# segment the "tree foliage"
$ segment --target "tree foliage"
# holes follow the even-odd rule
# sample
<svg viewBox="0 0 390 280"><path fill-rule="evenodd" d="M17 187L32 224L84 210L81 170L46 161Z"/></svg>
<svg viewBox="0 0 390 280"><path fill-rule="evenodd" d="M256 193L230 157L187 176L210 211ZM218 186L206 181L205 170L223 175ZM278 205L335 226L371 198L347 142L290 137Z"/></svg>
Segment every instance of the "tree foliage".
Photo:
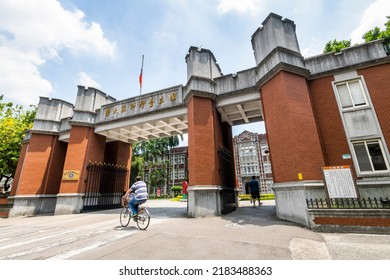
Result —
<svg viewBox="0 0 390 280"><path fill-rule="evenodd" d="M30 110L24 110L23 106L14 104L10 102L3 102L3 94L0 97L0 174L13 174L15 173L22 145L21 141L22 141L27 130L31 129L36 113L36 106L30 106Z"/></svg>
<svg viewBox="0 0 390 280"><path fill-rule="evenodd" d="M340 52L341 49L346 48L351 46L351 40L345 40L337 41L335 38L333 41L331 40L326 44L324 49L323 52L324 53L337 52L335 53Z"/></svg>
<svg viewBox="0 0 390 280"><path fill-rule="evenodd" d="M170 149L179 145L179 140L178 136L173 136L169 137L155 139L138 142L133 146L132 167L131 178L135 178L135 176L143 174L145 168L148 170L149 178L148 184L150 193L155 193L157 187L165 185L168 179L168 169L169 163L167 162L167 158L169 162L169 151ZM133 172L133 165L138 170Z"/></svg>
<svg viewBox="0 0 390 280"><path fill-rule="evenodd" d="M381 30L379 27L375 27L367 32L361 37L366 41L364 42L368 42L379 39L385 39L386 43L390 43L390 16L387 16L387 21L384 25L385 29ZM351 46L351 40L343 40L339 41L334 39L333 41L331 40L327 42L324 48L323 53L338 52L340 52L341 49L346 48Z"/></svg>
<svg viewBox="0 0 390 280"><path fill-rule="evenodd" d="M387 16L387 22L384 24L386 29L382 30L378 27L374 27L374 28L366 32L362 37L365 41L366 42L368 42L379 39L385 39L390 40L390 16Z"/></svg>

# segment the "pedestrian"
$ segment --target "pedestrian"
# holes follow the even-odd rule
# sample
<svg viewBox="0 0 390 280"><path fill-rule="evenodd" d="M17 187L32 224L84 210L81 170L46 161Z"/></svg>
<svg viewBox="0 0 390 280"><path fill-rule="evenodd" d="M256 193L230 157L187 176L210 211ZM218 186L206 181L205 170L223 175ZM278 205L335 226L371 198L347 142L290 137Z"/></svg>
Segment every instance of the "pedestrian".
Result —
<svg viewBox="0 0 390 280"><path fill-rule="evenodd" d="M252 200L250 190L249 182L248 180L245 184L245 194L249 194L250 199L250 203L252 203Z"/></svg>
<svg viewBox="0 0 390 280"><path fill-rule="evenodd" d="M251 194L251 198L253 202L253 207L256 207L256 198L258 202L258 206L261 206L262 204L260 201L260 192L259 183L255 178L255 176L252 176L252 180L249 183L250 190Z"/></svg>

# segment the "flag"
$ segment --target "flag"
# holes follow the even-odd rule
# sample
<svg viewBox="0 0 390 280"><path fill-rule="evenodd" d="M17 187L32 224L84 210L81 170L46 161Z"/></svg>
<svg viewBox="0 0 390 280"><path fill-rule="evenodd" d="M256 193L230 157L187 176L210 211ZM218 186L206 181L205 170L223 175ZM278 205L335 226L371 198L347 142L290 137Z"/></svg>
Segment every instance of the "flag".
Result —
<svg viewBox="0 0 390 280"><path fill-rule="evenodd" d="M144 55L142 55L142 64L140 73L139 77L140 91L140 96L142 92L142 88L143 74L143 69L144 59Z"/></svg>
<svg viewBox="0 0 390 280"><path fill-rule="evenodd" d="M142 67L140 73L139 78L139 82L141 88L142 86L142 79L143 71Z"/></svg>

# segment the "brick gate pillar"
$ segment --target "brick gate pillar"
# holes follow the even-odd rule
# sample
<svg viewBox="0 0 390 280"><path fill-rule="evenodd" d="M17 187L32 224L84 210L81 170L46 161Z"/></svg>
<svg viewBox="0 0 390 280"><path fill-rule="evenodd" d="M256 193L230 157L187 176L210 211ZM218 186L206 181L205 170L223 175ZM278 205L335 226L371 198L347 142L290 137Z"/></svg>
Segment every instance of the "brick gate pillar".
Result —
<svg viewBox="0 0 390 280"><path fill-rule="evenodd" d="M222 189L219 184L217 165L218 154L217 153L215 133L214 105L212 100L208 98L193 96L188 105L188 166L189 178L188 199L188 215L191 217L221 215L221 209L220 192Z"/></svg>
<svg viewBox="0 0 390 280"><path fill-rule="evenodd" d="M321 166L325 166L317 128L307 85L305 77L285 71L281 71L265 84L261 88L261 96L263 104L263 109L268 141L272 163L273 174L275 183L298 181L298 173L302 173L302 179L307 180L322 180Z"/></svg>
<svg viewBox="0 0 390 280"><path fill-rule="evenodd" d="M103 105L114 101L114 99L102 92L93 88L87 88L79 86L75 105L72 118L68 121L70 128L68 146L63 171L63 175L57 199L55 210L55 214L67 214L80 213L83 207L83 197L85 193L87 174L87 167L90 161L103 162L105 154L106 137L98 134L94 134L94 128L98 115L97 110Z"/></svg>
<svg viewBox="0 0 390 280"><path fill-rule="evenodd" d="M65 162L63 170L63 176L59 192L57 196L57 202L55 210L55 214L67 214L80 213L83 207L83 198L85 191L85 183L87 176L87 167L90 161L103 162L106 137L94 133L94 129L91 127L73 125L71 130ZM75 175L71 176L66 176L66 174L70 174L71 171Z"/></svg>
<svg viewBox="0 0 390 280"><path fill-rule="evenodd" d="M59 190L67 146L67 143L59 141L59 129L62 119L70 116L73 105L64 101L41 97L38 105L37 112L33 127L30 132L26 135L15 175L15 179L10 198L14 200L14 205L10 212L10 216L30 215L54 212L56 201L56 196Z"/></svg>
<svg viewBox="0 0 390 280"><path fill-rule="evenodd" d="M304 180L321 180L321 171L324 161L309 90L306 79L310 72L305 67L303 58L300 52L295 30L295 25L293 21L285 19L278 15L272 13L263 21L263 27L258 29L252 36L252 44L257 65L258 81L257 83L260 89L262 103L274 178L275 183L298 181L298 173L302 173Z"/></svg>
<svg viewBox="0 0 390 280"><path fill-rule="evenodd" d="M221 162L220 153L222 152L233 151L231 144L231 139L224 139L224 137L231 137L231 127L226 128L222 123L220 114L217 110L215 104L214 79L221 76L220 68L216 62L214 55L209 50L191 47L186 58L188 80L186 88L185 99L188 110L188 165L189 178L188 199L188 216L193 217L211 216L220 215L229 203L234 202L234 193L228 187L234 188L234 175L230 185L223 177L226 171L226 164ZM232 195L232 200L227 194L230 190Z"/></svg>
<svg viewBox="0 0 390 280"><path fill-rule="evenodd" d="M273 189L275 194L277 217L308 225L307 208L305 198L310 197L313 192L323 191L321 167L325 165L319 134L312 106L310 93L306 79L310 74L301 55L293 21L285 19L278 15L271 13L264 21L262 26L252 35L252 44L256 61L257 85L260 90L266 129L274 179ZM297 177L300 172L303 177Z"/></svg>

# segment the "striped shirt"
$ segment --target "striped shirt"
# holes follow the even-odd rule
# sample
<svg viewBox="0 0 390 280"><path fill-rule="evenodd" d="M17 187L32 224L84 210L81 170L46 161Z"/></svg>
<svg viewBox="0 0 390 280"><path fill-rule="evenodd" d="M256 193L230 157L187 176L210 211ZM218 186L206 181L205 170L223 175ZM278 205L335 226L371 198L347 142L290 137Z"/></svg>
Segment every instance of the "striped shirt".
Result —
<svg viewBox="0 0 390 280"><path fill-rule="evenodd" d="M130 187L131 191L135 194L135 199L138 200L145 200L148 198L147 187L145 182L143 181L137 181Z"/></svg>

